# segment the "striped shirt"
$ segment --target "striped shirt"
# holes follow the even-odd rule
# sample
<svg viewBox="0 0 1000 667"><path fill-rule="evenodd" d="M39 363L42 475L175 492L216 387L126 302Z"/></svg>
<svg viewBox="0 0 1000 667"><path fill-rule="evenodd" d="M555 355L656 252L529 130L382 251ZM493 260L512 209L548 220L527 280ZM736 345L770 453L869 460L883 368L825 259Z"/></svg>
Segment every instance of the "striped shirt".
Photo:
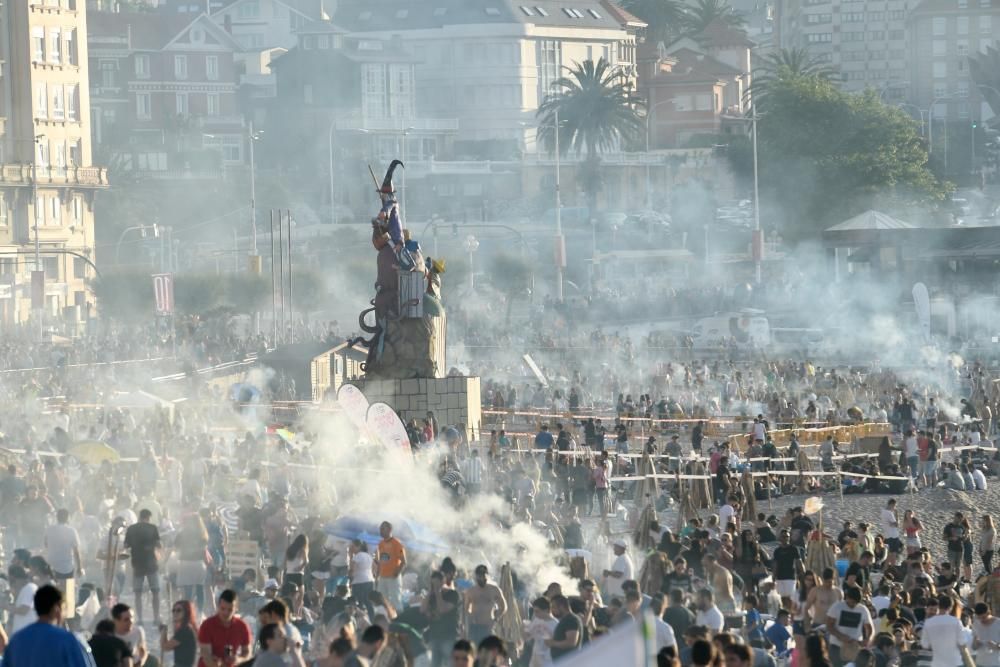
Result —
<svg viewBox="0 0 1000 667"><path fill-rule="evenodd" d="M483 464L479 456L471 457L462 462L462 473L467 484L474 485L482 484Z"/></svg>

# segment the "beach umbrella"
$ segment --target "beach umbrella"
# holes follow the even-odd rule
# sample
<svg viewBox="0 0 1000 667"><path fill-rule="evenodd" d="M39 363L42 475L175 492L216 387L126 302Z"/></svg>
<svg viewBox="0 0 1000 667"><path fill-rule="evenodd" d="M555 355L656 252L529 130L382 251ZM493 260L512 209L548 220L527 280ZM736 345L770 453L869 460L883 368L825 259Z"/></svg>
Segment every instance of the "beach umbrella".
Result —
<svg viewBox="0 0 1000 667"><path fill-rule="evenodd" d="M108 444L97 441L82 441L71 448L67 453L75 458L83 464L93 465L97 465L105 461L117 462L120 458L119 452Z"/></svg>
<svg viewBox="0 0 1000 667"><path fill-rule="evenodd" d="M656 539L651 536L651 524L657 520L657 515L653 504L649 502L641 512L635 528L633 532L632 541L639 550L645 551L657 547Z"/></svg>
<svg viewBox="0 0 1000 667"><path fill-rule="evenodd" d="M692 480L690 495L692 506L698 509L704 509L714 507L713 496L709 479L704 479L701 478ZM706 469L703 461L696 461L693 466L693 475L702 476L706 476Z"/></svg>
<svg viewBox="0 0 1000 667"><path fill-rule="evenodd" d="M831 568L837 574L836 559L833 549L826 538L821 531L816 531L808 540L806 544L806 552L804 562L805 569L813 571L819 577L826 568Z"/></svg>
<svg viewBox="0 0 1000 667"><path fill-rule="evenodd" d="M697 517L698 513L690 493L684 493L682 490L680 501L678 507L678 517L676 529L678 533L684 528L689 519Z"/></svg>
<svg viewBox="0 0 1000 667"><path fill-rule="evenodd" d="M804 450L800 450L797 456L797 468L800 472L798 493L804 493L808 491L806 479L809 473L812 469L812 463L808 456Z"/></svg>
<svg viewBox="0 0 1000 667"><path fill-rule="evenodd" d="M744 501L741 513L741 519L746 522L752 522L756 519L757 513L755 491L753 477L748 470L741 477L740 483L744 496ZM771 483L768 478L766 483ZM722 530L726 529L723 525Z"/></svg>
<svg viewBox="0 0 1000 667"><path fill-rule="evenodd" d="M643 507L652 501L654 504L659 495L659 490L658 481L654 476L656 471L651 457L646 453L640 458L637 474L639 478L635 492L635 507Z"/></svg>
<svg viewBox="0 0 1000 667"><path fill-rule="evenodd" d="M514 588L512 572L509 563L505 563L501 568L499 585L507 603L507 608L503 615L499 618L496 629L499 637L504 640L511 650L511 655L518 655L524 644L523 626L520 608L516 602L517 598Z"/></svg>

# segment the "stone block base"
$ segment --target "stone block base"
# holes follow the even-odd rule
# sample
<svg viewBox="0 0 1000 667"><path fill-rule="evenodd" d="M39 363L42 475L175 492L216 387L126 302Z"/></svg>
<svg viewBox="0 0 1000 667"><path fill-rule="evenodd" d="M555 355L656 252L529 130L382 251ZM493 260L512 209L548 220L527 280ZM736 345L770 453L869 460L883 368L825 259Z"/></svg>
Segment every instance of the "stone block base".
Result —
<svg viewBox="0 0 1000 667"><path fill-rule="evenodd" d="M362 379L354 382L371 403L383 402L394 408L404 423L413 418L422 421L428 411L433 412L440 427L464 425L468 439L473 440L479 436L482 421L480 377L446 377L440 378L397 379Z"/></svg>

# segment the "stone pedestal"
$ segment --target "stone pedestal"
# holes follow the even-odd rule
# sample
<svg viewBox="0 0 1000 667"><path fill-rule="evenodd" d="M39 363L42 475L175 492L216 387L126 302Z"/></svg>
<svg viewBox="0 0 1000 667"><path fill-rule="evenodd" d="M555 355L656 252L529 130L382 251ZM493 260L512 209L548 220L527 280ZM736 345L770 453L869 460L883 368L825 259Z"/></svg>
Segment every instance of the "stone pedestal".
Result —
<svg viewBox="0 0 1000 667"><path fill-rule="evenodd" d="M428 411L432 411L440 427L465 424L467 437L471 440L479 436L482 423L480 377L446 377L442 378L397 379L364 379L354 382L371 403L383 402L394 408L405 424L410 418L424 419Z"/></svg>
<svg viewBox="0 0 1000 667"><path fill-rule="evenodd" d="M443 378L447 372L445 356L446 334L446 319L443 314L437 317L404 318L387 322L381 345L381 355L366 370L366 375L377 379Z"/></svg>

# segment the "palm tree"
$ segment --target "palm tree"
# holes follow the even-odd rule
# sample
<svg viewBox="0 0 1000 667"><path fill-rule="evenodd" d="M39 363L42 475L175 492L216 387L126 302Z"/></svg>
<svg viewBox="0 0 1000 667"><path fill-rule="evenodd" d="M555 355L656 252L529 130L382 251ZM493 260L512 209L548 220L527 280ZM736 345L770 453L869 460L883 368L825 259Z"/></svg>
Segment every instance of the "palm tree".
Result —
<svg viewBox="0 0 1000 667"><path fill-rule="evenodd" d="M710 26L714 24L732 28L742 28L746 23L745 17L739 13L725 0L696 0L695 5L685 7L681 22L684 28L684 34L688 36L696 36L703 32Z"/></svg>
<svg viewBox="0 0 1000 667"><path fill-rule="evenodd" d="M759 65L754 68L753 80L747 94L758 102L766 98L769 87L778 81L796 78L818 78L824 80L832 80L837 74L835 70L822 62L803 48L791 48L770 53L763 57Z"/></svg>
<svg viewBox="0 0 1000 667"><path fill-rule="evenodd" d="M586 158L581 176L582 185L587 192L591 211L596 210L596 199L600 186L599 154L641 136L644 126L643 118L638 111L644 104L635 93L628 78L602 58L596 62L587 60L568 69L568 74L552 83L553 92L546 97L540 106L537 114L540 119L539 137L550 152L554 150L557 119L560 154L564 154L572 148L578 155L586 153Z"/></svg>
<svg viewBox="0 0 1000 667"><path fill-rule="evenodd" d="M683 0L620 0L619 4L626 10L640 18L648 24L647 33L653 43L663 42L668 43L672 41L682 33L686 8Z"/></svg>

